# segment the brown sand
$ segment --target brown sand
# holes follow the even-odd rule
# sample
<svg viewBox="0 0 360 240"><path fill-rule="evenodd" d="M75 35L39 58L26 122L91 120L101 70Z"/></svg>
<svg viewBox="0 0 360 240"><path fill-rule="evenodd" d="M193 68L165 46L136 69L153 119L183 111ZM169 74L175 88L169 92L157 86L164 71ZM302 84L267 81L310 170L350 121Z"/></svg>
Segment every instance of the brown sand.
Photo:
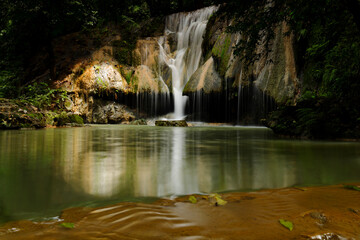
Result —
<svg viewBox="0 0 360 240"><path fill-rule="evenodd" d="M153 204L131 203L121 203L111 206L96 208L74 208L65 210L61 216L62 221L35 223L28 221L20 221L8 223L0 228L0 239L157 239L297 239L360 239L360 191L346 189L341 185L334 186L301 188L292 188L269 190L247 193L231 193L221 194L222 198L228 202L225 206L215 206L215 200L206 196L196 196L197 203L190 203L189 196L171 200L160 200ZM279 219L283 219L293 222L294 228L290 231L279 223ZM70 222L75 224L74 229L67 229L58 225L62 222Z"/></svg>

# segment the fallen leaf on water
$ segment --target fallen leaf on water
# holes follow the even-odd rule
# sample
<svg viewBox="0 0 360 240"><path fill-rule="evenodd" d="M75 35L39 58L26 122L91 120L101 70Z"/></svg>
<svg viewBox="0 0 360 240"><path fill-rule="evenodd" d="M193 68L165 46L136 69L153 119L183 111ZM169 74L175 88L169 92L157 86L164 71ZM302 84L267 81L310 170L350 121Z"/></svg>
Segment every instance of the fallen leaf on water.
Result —
<svg viewBox="0 0 360 240"><path fill-rule="evenodd" d="M190 196L189 199L190 202L194 204L198 203L197 202L197 200L195 196Z"/></svg>
<svg viewBox="0 0 360 240"><path fill-rule="evenodd" d="M212 194L209 196L215 199L215 206L221 206L227 204L227 201L223 200L219 194L215 193L216 194Z"/></svg>
<svg viewBox="0 0 360 240"><path fill-rule="evenodd" d="M283 219L279 219L280 224L287 228L291 231L293 230L293 223L290 221L285 220Z"/></svg>
<svg viewBox="0 0 360 240"><path fill-rule="evenodd" d="M358 191L360 191L360 187L359 186L349 185L344 185L344 188L350 189Z"/></svg>
<svg viewBox="0 0 360 240"><path fill-rule="evenodd" d="M75 223L69 223L63 222L65 223L62 223L59 225L65 228L72 229L75 227L74 224Z"/></svg>

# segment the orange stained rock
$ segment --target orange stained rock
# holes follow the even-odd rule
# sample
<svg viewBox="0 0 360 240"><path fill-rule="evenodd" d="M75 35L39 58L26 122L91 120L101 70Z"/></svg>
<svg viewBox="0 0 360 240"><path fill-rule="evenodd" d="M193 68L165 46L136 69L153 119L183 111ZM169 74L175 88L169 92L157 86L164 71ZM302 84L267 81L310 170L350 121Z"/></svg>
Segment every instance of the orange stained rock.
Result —
<svg viewBox="0 0 360 240"><path fill-rule="evenodd" d="M158 239L281 239L360 239L360 191L346 189L341 185L334 186L301 188L292 188L268 190L246 193L231 193L221 194L222 198L228 202L223 206L215 206L214 202L211 197L204 195L194 195L198 199L196 204L191 203L188 196L173 200L163 199L152 204L132 203L124 203L98 208L74 208L65 210L61 216L62 222L70 222L76 224L72 230L60 226L58 221L51 222L35 223L28 221L19 221L6 224L0 228L0 239ZM284 219L293 223L294 227L291 232L279 223L279 219Z"/></svg>

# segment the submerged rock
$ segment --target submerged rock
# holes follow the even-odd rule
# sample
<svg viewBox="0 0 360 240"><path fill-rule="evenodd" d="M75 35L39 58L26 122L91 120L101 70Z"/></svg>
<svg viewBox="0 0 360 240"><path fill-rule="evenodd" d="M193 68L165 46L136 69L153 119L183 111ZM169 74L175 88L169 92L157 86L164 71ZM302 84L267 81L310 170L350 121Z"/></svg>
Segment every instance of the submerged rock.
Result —
<svg viewBox="0 0 360 240"><path fill-rule="evenodd" d="M184 120L159 120L155 121L155 123L156 126L160 126L177 127L188 127L188 125L186 121Z"/></svg>

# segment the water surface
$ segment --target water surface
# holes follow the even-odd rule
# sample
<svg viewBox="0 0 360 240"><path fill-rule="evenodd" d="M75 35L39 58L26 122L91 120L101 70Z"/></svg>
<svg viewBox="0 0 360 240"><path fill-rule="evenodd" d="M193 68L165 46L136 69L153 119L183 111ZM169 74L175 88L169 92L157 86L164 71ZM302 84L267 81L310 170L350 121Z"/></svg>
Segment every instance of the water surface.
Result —
<svg viewBox="0 0 360 240"><path fill-rule="evenodd" d="M151 201L155 198L187 194L232 191L249 191L266 188L278 188L292 186L327 185L360 180L360 143L287 140L276 139L270 130L263 128L217 127L170 128L164 127L109 125L100 125L91 127L16 131L0 131L0 222L27 218L36 219L59 215L60 210L72 206L91 206L122 201Z"/></svg>

